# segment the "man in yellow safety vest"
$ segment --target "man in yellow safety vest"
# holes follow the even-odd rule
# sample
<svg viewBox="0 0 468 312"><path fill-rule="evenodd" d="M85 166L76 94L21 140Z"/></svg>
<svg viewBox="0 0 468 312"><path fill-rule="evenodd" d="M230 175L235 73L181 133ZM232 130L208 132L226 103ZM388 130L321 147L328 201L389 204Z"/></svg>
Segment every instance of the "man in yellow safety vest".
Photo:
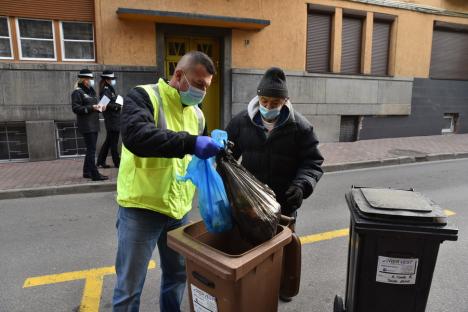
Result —
<svg viewBox="0 0 468 312"><path fill-rule="evenodd" d="M160 78L157 84L139 86L132 89L124 100L121 118L121 128L123 144L117 186L117 200L119 207L117 218L118 247L116 261L117 280L113 298L113 311L138 311L143 287L149 262L156 244L158 245L162 273L160 295L160 311L179 312L185 286L186 278L184 258L166 246L167 232L186 223L187 215L191 208L195 187L188 183L180 183L175 180L177 175L183 176L191 159L191 154L203 159L215 156L219 151L219 147L210 137L202 135L206 132L204 115L198 106L203 99L215 73L215 67L212 60L204 53L193 51L183 56L178 63L172 78L168 83Z"/></svg>

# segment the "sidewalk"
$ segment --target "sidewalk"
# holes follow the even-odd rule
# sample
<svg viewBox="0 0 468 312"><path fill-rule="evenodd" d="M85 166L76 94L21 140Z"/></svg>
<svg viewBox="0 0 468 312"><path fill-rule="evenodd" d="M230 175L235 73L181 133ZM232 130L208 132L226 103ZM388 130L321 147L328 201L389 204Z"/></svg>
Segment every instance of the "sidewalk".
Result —
<svg viewBox="0 0 468 312"><path fill-rule="evenodd" d="M413 162L461 158L468 157L468 134L458 134L456 135L447 135L386 139L357 141L355 142L325 143L320 145L320 149L325 159L324 168L326 172L341 170L400 164ZM0 163L0 199L46 195L107 191L115 190L115 184L118 171L116 168L100 169L101 173L109 176L109 180L105 182L95 182L82 178L82 172L83 158L36 162L22 162Z"/></svg>

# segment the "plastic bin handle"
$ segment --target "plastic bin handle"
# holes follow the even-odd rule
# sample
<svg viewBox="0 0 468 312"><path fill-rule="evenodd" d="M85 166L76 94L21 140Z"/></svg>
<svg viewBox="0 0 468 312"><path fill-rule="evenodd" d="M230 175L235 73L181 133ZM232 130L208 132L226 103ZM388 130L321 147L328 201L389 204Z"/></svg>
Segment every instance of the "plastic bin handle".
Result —
<svg viewBox="0 0 468 312"><path fill-rule="evenodd" d="M214 282L210 281L210 280L203 276L199 273L195 271L192 271L192 276L197 280L206 286L210 288L215 288L215 286Z"/></svg>
<svg viewBox="0 0 468 312"><path fill-rule="evenodd" d="M296 220L294 217L290 217L283 215L281 215L280 218L280 224L284 226L288 226L288 227L293 224L295 224Z"/></svg>

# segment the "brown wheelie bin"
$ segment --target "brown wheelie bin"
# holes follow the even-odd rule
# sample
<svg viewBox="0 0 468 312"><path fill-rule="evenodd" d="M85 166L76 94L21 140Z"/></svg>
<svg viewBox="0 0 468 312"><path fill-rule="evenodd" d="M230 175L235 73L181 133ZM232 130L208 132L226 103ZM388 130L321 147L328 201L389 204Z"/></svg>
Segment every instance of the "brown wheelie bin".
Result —
<svg viewBox="0 0 468 312"><path fill-rule="evenodd" d="M202 221L200 221L177 229L168 233L168 246L178 252L185 257L190 308L193 311L205 311L236 312L247 311L266 312L277 311L283 255L283 247L291 241L291 230L287 227L279 225L277 233L273 238L259 245L254 246L243 240L240 234L236 228L228 232L214 234L207 231Z"/></svg>
<svg viewBox="0 0 468 312"><path fill-rule="evenodd" d="M291 242L283 248L283 263L281 280L280 291L280 298L287 301L299 293L301 274L301 243L299 238L295 232L295 218L289 217L282 215L280 221L281 225L289 227L292 231Z"/></svg>

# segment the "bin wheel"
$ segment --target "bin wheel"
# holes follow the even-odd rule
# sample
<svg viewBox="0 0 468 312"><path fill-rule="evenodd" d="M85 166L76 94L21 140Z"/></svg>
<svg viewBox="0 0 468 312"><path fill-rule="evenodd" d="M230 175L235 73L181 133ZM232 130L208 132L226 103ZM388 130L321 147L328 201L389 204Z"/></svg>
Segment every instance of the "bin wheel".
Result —
<svg viewBox="0 0 468 312"><path fill-rule="evenodd" d="M334 301L334 307L333 312L345 312L344 304L343 300L340 296L336 295Z"/></svg>

